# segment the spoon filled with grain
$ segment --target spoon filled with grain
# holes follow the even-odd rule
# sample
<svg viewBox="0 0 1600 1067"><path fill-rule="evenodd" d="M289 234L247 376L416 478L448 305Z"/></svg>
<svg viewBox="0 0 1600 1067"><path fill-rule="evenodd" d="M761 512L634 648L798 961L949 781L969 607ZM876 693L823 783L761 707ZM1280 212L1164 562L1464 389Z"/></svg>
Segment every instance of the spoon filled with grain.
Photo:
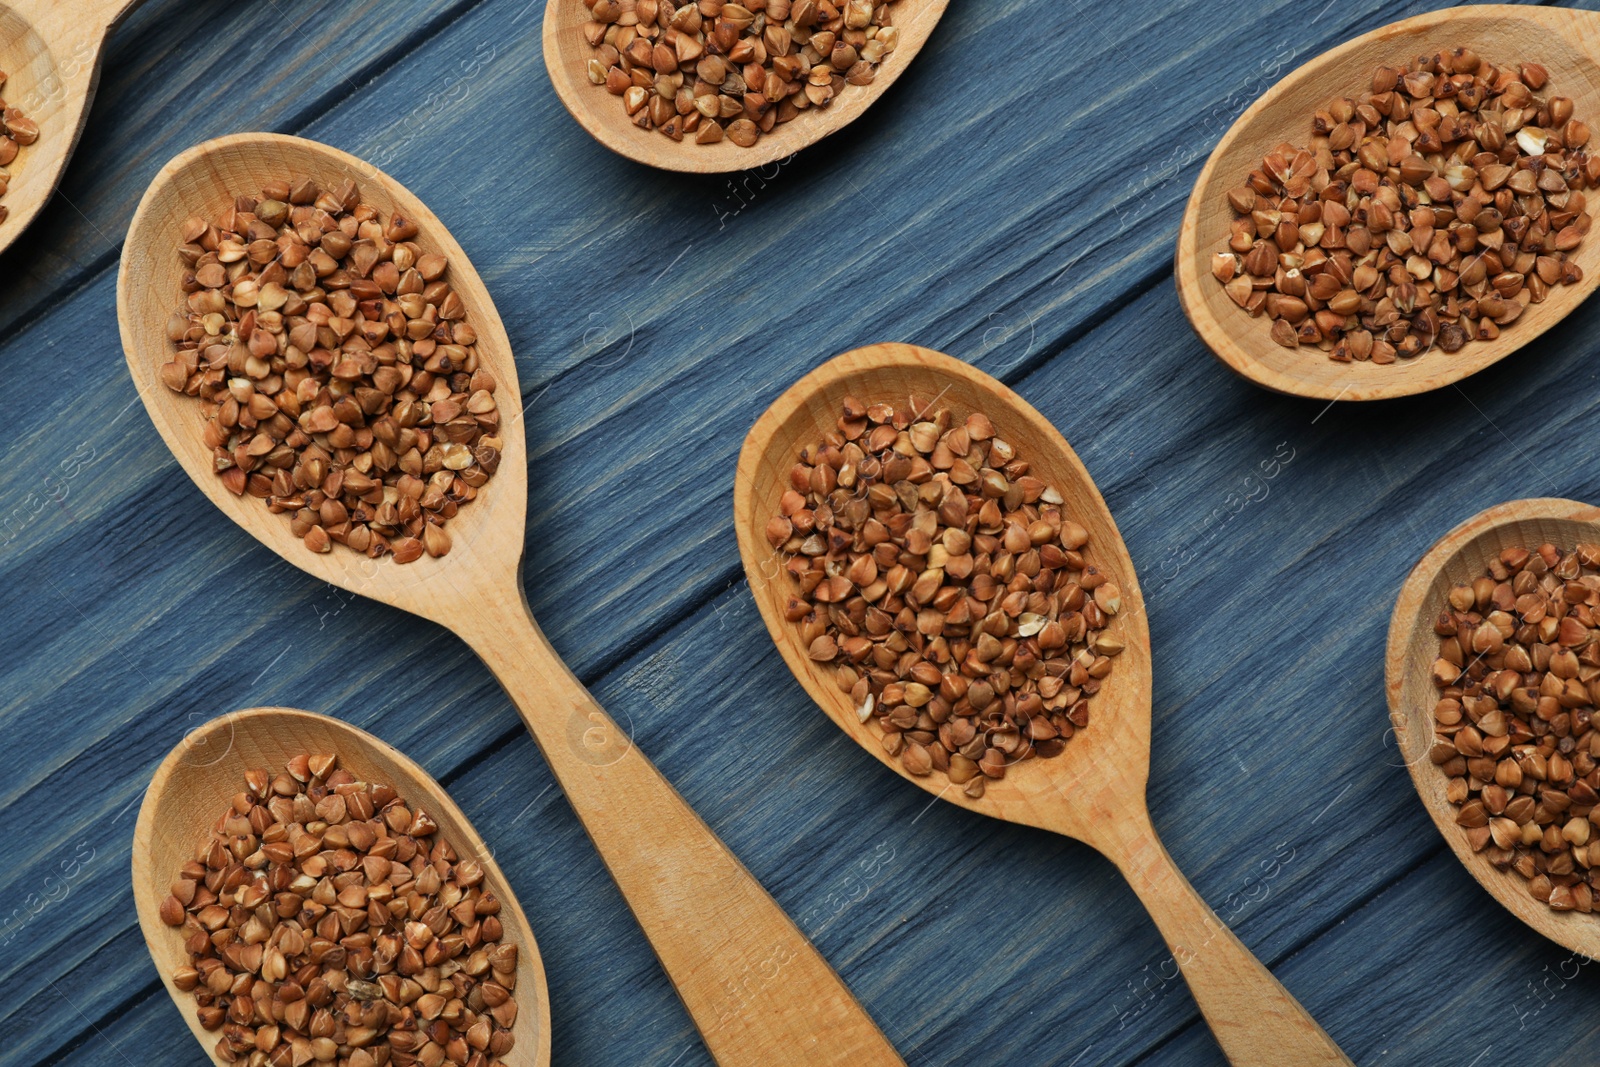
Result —
<svg viewBox="0 0 1600 1067"><path fill-rule="evenodd" d="M1600 929L1593 914L1600 881L1588 850L1600 861L1600 838L1590 834L1600 813L1600 737L1591 726L1600 648L1593 623L1600 604L1600 509L1571 499L1537 498L1500 503L1470 518L1442 537L1417 563L1400 589L1388 631L1385 682L1394 737L1426 810L1465 868L1505 908L1549 939L1591 958L1600 953Z"/></svg>
<svg viewBox="0 0 1600 1067"><path fill-rule="evenodd" d="M1183 218L1174 262L1179 299L1196 333L1226 367L1269 390L1325 400L1372 400L1416 394L1449 385L1510 355L1544 333L1583 303L1600 280L1600 240L1588 237L1600 172L1600 145L1591 140L1591 125L1600 122L1600 14L1554 7L1487 5L1437 10L1380 28L1321 54L1287 75L1255 101L1224 135L1200 173Z"/></svg>
<svg viewBox="0 0 1600 1067"><path fill-rule="evenodd" d="M550 1061L550 1004L544 969L531 926L489 848L445 790L415 762L366 731L325 715L268 706L224 714L187 733L157 768L141 805L134 836L132 878L140 926L165 987L214 1063L332 1061L371 1067L393 1053L413 1054L424 1063L445 1052L507 1067L547 1067ZM274 903L270 928L259 912L267 899ZM382 904L381 919L357 913Z"/></svg>
<svg viewBox="0 0 1600 1067"><path fill-rule="evenodd" d="M1151 726L1151 652L1142 598L1130 558L1103 498L1069 445L1045 418L1001 382L950 356L906 344L877 344L838 356L796 382L757 420L742 448L735 487L734 523L746 576L768 630L795 677L835 723L888 768L939 798L996 818L1058 832L1088 844L1115 863L1155 920L1225 1054L1236 1065L1349 1064L1345 1056L1294 998L1222 923L1177 869L1155 832L1146 805Z"/></svg>
<svg viewBox="0 0 1600 1067"><path fill-rule="evenodd" d="M714 173L750 169L783 160L858 119L899 78L926 43L949 0L776 0L749 6L717 0L548 0L543 25L544 57L552 85L574 119L605 147L643 164L675 171Z"/></svg>
<svg viewBox="0 0 1600 1067"><path fill-rule="evenodd" d="M520 579L527 501L527 460L517 374L510 341L481 278L440 220L398 182L358 158L316 142L272 134L241 134L207 142L177 156L156 175L131 223L119 273L118 310L127 363L145 407L179 464L212 502L267 547L314 577L442 624L476 650L506 689L719 1064L756 1066L779 1062L900 1064L899 1057L832 969L787 916L562 663L530 614ZM723 976L746 967L764 974L775 957L785 961L774 980L731 994Z"/></svg>
<svg viewBox="0 0 1600 1067"><path fill-rule="evenodd" d="M95 91L106 38L111 30L140 0L83 0L68 5L51 0L6 0L0 4L0 97L6 104L0 115L0 252L4 251L42 210L56 188L86 120Z"/></svg>

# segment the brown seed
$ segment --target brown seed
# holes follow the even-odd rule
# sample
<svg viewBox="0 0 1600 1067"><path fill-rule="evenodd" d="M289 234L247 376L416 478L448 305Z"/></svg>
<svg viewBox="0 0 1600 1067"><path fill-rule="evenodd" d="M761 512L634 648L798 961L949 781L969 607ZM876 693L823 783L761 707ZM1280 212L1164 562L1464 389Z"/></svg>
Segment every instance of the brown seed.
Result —
<svg viewBox="0 0 1600 1067"><path fill-rule="evenodd" d="M902 765L910 774L917 776L926 776L932 772L932 762L927 748L920 744L913 742L906 745L902 751L900 757Z"/></svg>
<svg viewBox="0 0 1600 1067"><path fill-rule="evenodd" d="M439 525L427 522L424 526L424 534L423 538L425 550L429 556L436 558L444 556L451 550L451 536Z"/></svg>
<svg viewBox="0 0 1600 1067"><path fill-rule="evenodd" d="M726 137L735 144L747 148L753 146L759 138L760 132L755 123L749 119L742 118L729 123L724 132Z"/></svg>
<svg viewBox="0 0 1600 1067"><path fill-rule="evenodd" d="M824 662L832 660L837 654L838 650L837 645L833 638L827 635L822 635L813 640L808 649L808 657L815 661Z"/></svg>
<svg viewBox="0 0 1600 1067"><path fill-rule="evenodd" d="M401 564L413 562L421 557L425 550L423 542L419 538L407 537L395 540L391 545L394 561Z"/></svg>
<svg viewBox="0 0 1600 1067"><path fill-rule="evenodd" d="M11 139L21 146L33 145L39 137L39 128L36 122L26 117L17 108L7 108L5 112L4 127Z"/></svg>

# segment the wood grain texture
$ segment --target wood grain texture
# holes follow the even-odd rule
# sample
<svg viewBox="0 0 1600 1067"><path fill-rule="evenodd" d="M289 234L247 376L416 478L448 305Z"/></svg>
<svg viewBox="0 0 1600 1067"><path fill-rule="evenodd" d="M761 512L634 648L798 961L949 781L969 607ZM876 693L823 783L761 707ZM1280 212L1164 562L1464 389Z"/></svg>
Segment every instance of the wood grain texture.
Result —
<svg viewBox="0 0 1600 1067"><path fill-rule="evenodd" d="M699 173L726 173L764 166L787 158L856 120L887 90L918 55L943 14L949 0L899 0L892 8L891 23L900 30L899 45L882 60L870 85L847 87L829 107L809 110L765 135L745 149L726 139L707 145L698 144L692 135L675 141L655 131L636 128L618 96L590 82L585 71L594 51L583 34L584 26L593 21L586 6L567 0L547 0L542 33L546 73L560 100L577 123L604 146L636 162L666 170Z"/></svg>
<svg viewBox="0 0 1600 1067"><path fill-rule="evenodd" d="M1501 64L1538 60L1550 72L1549 92L1572 98L1576 114L1600 114L1600 15L1557 8L1483 5L1439 10L1384 26L1319 55L1292 72L1247 108L1210 155L1191 194L1180 231L1175 261L1179 297L1196 331L1224 366L1269 389L1324 400L1369 400L1413 395L1454 383L1524 347L1583 302L1600 282L1600 247L1586 241L1572 256L1585 273L1578 285L1556 287L1492 342L1473 341L1454 354L1436 350L1388 365L1335 362L1314 347L1286 348L1270 339L1267 319L1248 315L1228 298L1209 270L1213 254L1226 250L1232 211L1226 199L1279 143L1306 144L1311 116L1337 96L1357 97L1369 89L1373 70L1383 64L1394 65L1468 41L1482 57Z"/></svg>
<svg viewBox="0 0 1600 1067"><path fill-rule="evenodd" d="M612 872L710 1050L724 1067L792 1062L898 1064L900 1060L827 962L563 664L533 620L519 581L527 501L522 412L504 417L498 427L502 467L478 498L452 521L450 553L403 566L349 552L310 553L284 520L247 494L234 496L218 480L193 399L166 388L157 373L168 354L165 327L184 267L175 253L186 218L215 218L235 196L257 192L272 180L309 177L326 190L352 180L385 220L402 214L417 224L419 248L447 257L449 282L478 333L477 358L494 376L502 403L521 396L508 337L487 290L442 222L405 188L368 163L318 142L274 134L243 134L207 141L173 159L153 180L129 228L119 272L118 316L129 369L149 416L185 471L212 503L280 557L330 585L445 625L478 651L504 686ZM721 974L754 966L764 977L759 987L730 998Z"/></svg>
<svg viewBox="0 0 1600 1067"><path fill-rule="evenodd" d="M732 178L697 178L632 167L601 147L553 102L534 37L541 3L235 5L224 0L149 0L110 37L98 98L62 190L92 223L59 197L1 262L0 618L7 620L0 721L16 753L0 775L8 854L0 913L0 1059L8 1066L204 1062L148 962L128 886L132 825L143 785L183 733L226 709L269 703L327 710L404 750L444 783L492 848L537 931L551 990L553 1058L561 1063L704 1067L711 1061L634 919L495 679L455 636L316 580L265 551L195 492L143 415L118 349L112 255L142 191L167 157L209 136L262 126L305 134L373 161L421 196L471 252L508 329L527 408L529 507L523 589L554 648L831 961L911 1065L1223 1064L1159 933L1113 866L1065 837L981 818L898 783L824 717L778 657L745 586L728 511L741 440L774 397L833 353L888 336L946 351L1001 378L1062 431L1102 490L1136 564L1150 614L1154 707L1149 806L1168 850L1202 896L1358 1063L1587 1062L1600 1028L1600 979L1490 899L1437 837L1386 728L1382 641L1398 588L1424 548L1477 509L1530 494L1600 501L1600 472L1581 447L1596 424L1590 380L1599 312L1587 302L1523 354L1429 396L1374 405L1306 403L1222 374L1181 313L1168 272L1184 204L1200 165L1239 112L1312 54L1425 5L1130 2L1108 24L1084 4L953 4L918 60L865 117L782 166ZM1050 62L959 101L938 96L977 68L1004 69L1028 34ZM1038 98L1084 102L1039 123ZM72 374L41 392L41 374L67 365Z"/></svg>
<svg viewBox="0 0 1600 1067"><path fill-rule="evenodd" d="M439 840L448 842L460 857L476 859L483 868L487 885L501 901L502 942L518 946L518 980L514 994L518 1014L513 1031L516 1043L506 1057L507 1067L548 1067L550 1060L549 999L542 959L528 920L488 846L444 789L406 756L367 733L333 718L285 708L253 708L225 713L185 735L152 775L134 829L132 883L139 924L157 972L202 1049L218 1065L226 1063L214 1050L219 1034L206 1031L196 1018L194 995L179 990L170 977L177 968L190 962L181 932L163 923L157 912L183 864L195 858L197 850L242 789L246 771L255 767L277 774L298 754L331 753L360 780L393 787L409 808L425 810L439 827Z"/></svg>

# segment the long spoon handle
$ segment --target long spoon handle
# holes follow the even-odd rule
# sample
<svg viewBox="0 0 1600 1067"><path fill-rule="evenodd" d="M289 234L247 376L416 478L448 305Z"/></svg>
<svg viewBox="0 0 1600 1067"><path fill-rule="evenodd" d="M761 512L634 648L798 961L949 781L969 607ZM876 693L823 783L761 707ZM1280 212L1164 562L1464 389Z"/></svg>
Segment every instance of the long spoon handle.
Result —
<svg viewBox="0 0 1600 1067"><path fill-rule="evenodd" d="M1183 875L1157 837L1146 813L1141 812L1139 821L1101 848L1123 873L1155 921L1219 1044L1234 1067L1323 1067L1330 1064L1351 1067L1351 1061L1275 977L1221 921Z"/></svg>
<svg viewBox="0 0 1600 1067"><path fill-rule="evenodd" d="M454 626L481 656L507 690L693 1018L712 1056L723 1067L769 1067L792 1064L903 1067L903 1061L835 972L782 909L612 720L553 651L520 596L504 598L503 608Z"/></svg>

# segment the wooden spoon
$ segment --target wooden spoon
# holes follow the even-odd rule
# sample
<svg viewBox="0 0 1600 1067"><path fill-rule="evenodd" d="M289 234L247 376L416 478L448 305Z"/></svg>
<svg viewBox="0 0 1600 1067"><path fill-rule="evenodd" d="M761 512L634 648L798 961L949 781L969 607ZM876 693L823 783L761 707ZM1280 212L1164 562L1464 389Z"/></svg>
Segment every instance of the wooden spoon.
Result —
<svg viewBox="0 0 1600 1067"><path fill-rule="evenodd" d="M1312 115L1334 98L1368 92L1375 67L1412 61L1419 55L1467 45L1495 64L1540 63L1550 72L1544 93L1571 97L1576 117L1600 126L1600 14L1549 7L1485 5L1438 10L1384 26L1320 55L1289 74L1256 100L1226 133L1206 163L1190 196L1179 235L1175 264L1178 296L1195 331L1224 365L1269 390L1319 399L1369 400L1417 394L1453 383L1494 363L1542 334L1584 301L1600 280L1600 241L1586 239L1573 255L1585 274L1580 284L1553 286L1545 302L1531 306L1494 341L1471 341L1455 354L1436 349L1389 365L1335 362L1317 348L1286 349L1270 339L1267 318L1252 318L1229 299L1210 271L1211 256L1226 248L1233 212L1226 198L1278 143L1308 144Z"/></svg>
<svg viewBox="0 0 1600 1067"><path fill-rule="evenodd" d="M121 334L130 371L151 418L177 459L203 493L244 529L292 564L324 581L439 622L474 648L504 685L658 955L714 1056L721 1064L763 1066L776 1062L900 1064L890 1045L802 933L640 751L622 734L549 645L528 610L519 573L524 541L527 479L523 424L509 406L519 404L519 387L509 339L487 289L443 224L401 184L354 156L311 141L271 134L242 134L206 142L174 158L155 178L138 207L123 252L117 295ZM419 225L422 248L447 256L450 281L478 335L477 352L498 380L497 396L505 407L503 462L478 499L462 509L448 527L455 545L447 556L400 565L342 549L314 555L262 501L230 494L215 474L196 402L162 385L156 370L170 353L164 323L180 301L179 229L190 214L215 218L239 194L257 195L267 180L310 177L327 189L352 178L386 220L397 209ZM770 981L731 983L727 976L774 973Z"/></svg>
<svg viewBox="0 0 1600 1067"><path fill-rule="evenodd" d="M409 805L423 807L437 822L441 835L461 856L474 858L484 867L488 883L500 899L504 941L518 945L517 1019L512 1031L516 1042L505 1060L509 1067L546 1067L550 1061L550 1008L544 968L533 932L494 856L444 789L413 761L371 734L334 718L297 710L265 706L222 715L189 734L164 758L146 791L135 830L132 855L134 897L145 941L165 986L195 1036L215 1064L227 1063L214 1052L219 1033L204 1030L196 1017L194 995L177 989L170 975L189 960L180 933L162 922L157 912L179 870L243 787L245 771L255 767L280 772L290 758L300 754L331 753L361 780L392 786Z"/></svg>
<svg viewBox="0 0 1600 1067"><path fill-rule="evenodd" d="M901 31L898 46L884 58L871 85L847 86L830 105L809 111L763 135L751 148L742 148L727 140L707 145L696 144L692 134L680 141L634 126L619 97L588 81L587 63L595 54L582 32L591 20L589 9L577 0L548 0L543 25L544 55L549 77L563 104L581 126L606 147L634 161L668 170L702 173L721 173L753 168L784 159L854 121L894 83L923 47L945 10L948 0L896 0L890 8L893 23Z"/></svg>
<svg viewBox="0 0 1600 1067"><path fill-rule="evenodd" d="M742 448L735 485L734 523L748 582L771 635L796 678L836 724L883 764L924 790L975 812L1071 836L1097 849L1115 863L1153 916L1221 1046L1234 1064L1255 1067L1349 1063L1330 1038L1217 917L1177 869L1152 827L1146 804L1151 724L1151 658L1148 629L1134 567L1107 507L1085 468L1055 427L1013 391L977 369L940 353L907 344L877 344L841 355L808 374L781 395L753 426ZM1120 584L1123 605L1110 630L1126 643L1104 687L1091 701L1092 723L1072 738L1060 758L1027 761L987 784L985 796L973 801L941 775L914 777L884 751L876 726L861 723L849 695L838 688L831 666L811 661L796 626L782 616L794 586L764 536L801 448L834 431L846 395L870 405L879 402L926 408L948 407L957 418L983 411L1038 476L1063 493L1066 513L1088 530L1090 560Z"/></svg>
<svg viewBox="0 0 1600 1067"><path fill-rule="evenodd" d="M1394 735L1420 797L1443 837L1472 876L1509 911L1551 940L1590 957L1600 956L1600 916L1575 912L1557 912L1528 895L1525 880L1515 873L1495 869L1484 853L1473 852L1455 818L1457 809L1446 799L1446 777L1429 757L1434 738L1433 711L1439 695L1431 679L1431 665L1438 656L1439 642L1432 622L1446 606L1449 589L1482 576L1489 561L1503 549L1516 546L1531 548L1547 542L1569 550L1579 543L1600 540L1600 508L1566 499L1541 498L1510 501L1487 509L1451 530L1422 557L1403 584L1392 617L1387 640L1386 689Z"/></svg>
<svg viewBox="0 0 1600 1067"><path fill-rule="evenodd" d="M8 191L0 203L10 214L0 225L0 252L4 251L42 210L56 188L85 123L97 83L105 41L112 27L137 5L141 0L7 0L0 4L0 68L9 75L0 96L38 124L41 134L32 146L23 147L9 169L12 175Z"/></svg>

